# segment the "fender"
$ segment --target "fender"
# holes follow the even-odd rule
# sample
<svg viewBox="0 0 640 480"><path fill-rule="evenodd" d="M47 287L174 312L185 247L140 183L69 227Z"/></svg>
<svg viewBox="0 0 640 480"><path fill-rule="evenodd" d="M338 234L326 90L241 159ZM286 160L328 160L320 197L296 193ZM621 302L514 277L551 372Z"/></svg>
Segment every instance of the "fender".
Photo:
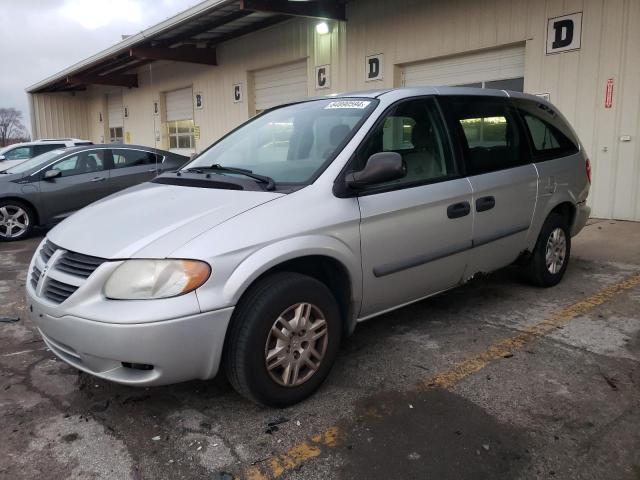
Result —
<svg viewBox="0 0 640 480"><path fill-rule="evenodd" d="M544 222L553 209L562 203L569 203L575 207L579 201L574 193L565 188L559 188L554 192L543 210L539 210L537 205L530 229L526 247L528 251L532 251L535 247L539 235ZM538 200L538 206L540 201L540 197Z"/></svg>
<svg viewBox="0 0 640 480"><path fill-rule="evenodd" d="M223 288L223 299L230 305L236 305L244 293L255 280L270 269L289 260L307 256L324 256L329 257L341 263L346 269L349 275L351 283L353 318L348 319L348 330L352 332L362 299L362 279L361 260L358 243L356 251L352 250L347 244L337 238L324 235L308 235L281 240L276 243L270 244L254 252L238 265L228 279Z"/></svg>

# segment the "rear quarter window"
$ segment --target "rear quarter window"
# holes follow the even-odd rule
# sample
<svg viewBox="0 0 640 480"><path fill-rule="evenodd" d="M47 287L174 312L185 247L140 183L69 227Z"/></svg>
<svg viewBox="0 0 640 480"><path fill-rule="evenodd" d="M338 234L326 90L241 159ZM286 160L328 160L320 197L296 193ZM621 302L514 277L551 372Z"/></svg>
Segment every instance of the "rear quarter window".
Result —
<svg viewBox="0 0 640 480"><path fill-rule="evenodd" d="M570 128L554 108L546 104L527 101L520 101L517 106L528 134L533 155L537 160L551 159L576 154L579 150L579 144Z"/></svg>

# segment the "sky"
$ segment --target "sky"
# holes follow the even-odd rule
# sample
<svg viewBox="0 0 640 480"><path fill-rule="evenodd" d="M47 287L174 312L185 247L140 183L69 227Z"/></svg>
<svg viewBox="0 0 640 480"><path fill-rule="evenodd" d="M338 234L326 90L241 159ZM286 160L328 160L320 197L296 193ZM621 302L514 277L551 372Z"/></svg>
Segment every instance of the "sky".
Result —
<svg viewBox="0 0 640 480"><path fill-rule="evenodd" d="M120 41L122 35L134 34L184 10L198 3L198 0L0 0L0 108L13 107L23 112L25 126L30 127L28 104L25 88Z"/></svg>

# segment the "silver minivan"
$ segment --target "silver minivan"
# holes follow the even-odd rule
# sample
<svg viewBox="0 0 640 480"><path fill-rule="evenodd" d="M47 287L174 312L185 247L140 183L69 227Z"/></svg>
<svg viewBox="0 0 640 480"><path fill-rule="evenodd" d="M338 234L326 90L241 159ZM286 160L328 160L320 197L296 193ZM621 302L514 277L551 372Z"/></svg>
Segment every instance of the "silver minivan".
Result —
<svg viewBox="0 0 640 480"><path fill-rule="evenodd" d="M213 378L222 367L235 388L247 398L271 406L288 406L309 396L328 375L343 337L352 333L357 323L457 286L481 272L489 272L517 262L533 285L548 287L559 283L568 265L572 237L582 229L590 212L585 203L590 185L590 164L576 135L555 107L541 98L514 92L445 87L385 90L309 100L268 110L228 134L181 169L102 200L76 213L48 233L31 261L26 289L31 316L52 352L78 369L122 384L144 386Z"/></svg>

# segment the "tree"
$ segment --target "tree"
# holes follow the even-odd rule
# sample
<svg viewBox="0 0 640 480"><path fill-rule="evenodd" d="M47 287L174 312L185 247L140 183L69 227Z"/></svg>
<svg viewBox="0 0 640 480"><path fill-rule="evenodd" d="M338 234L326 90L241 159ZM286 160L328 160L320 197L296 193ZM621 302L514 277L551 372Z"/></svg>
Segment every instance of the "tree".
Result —
<svg viewBox="0 0 640 480"><path fill-rule="evenodd" d="M13 108L0 108L0 146L5 146L18 139L22 139L27 136L27 130L22 121L22 112Z"/></svg>

